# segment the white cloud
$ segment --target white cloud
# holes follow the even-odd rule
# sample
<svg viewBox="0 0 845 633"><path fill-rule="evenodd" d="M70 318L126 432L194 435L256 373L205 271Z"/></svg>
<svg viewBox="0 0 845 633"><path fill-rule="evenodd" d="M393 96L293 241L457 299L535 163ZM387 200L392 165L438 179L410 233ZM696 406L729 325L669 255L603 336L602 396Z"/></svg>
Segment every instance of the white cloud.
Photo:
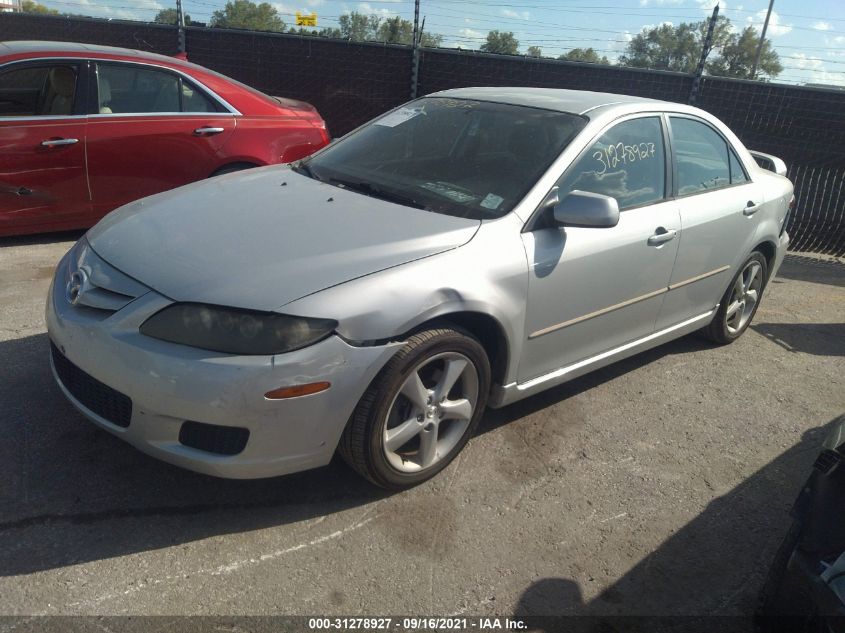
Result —
<svg viewBox="0 0 845 633"><path fill-rule="evenodd" d="M82 10L74 10L74 12L95 17L136 20L143 19L150 19L160 10L165 7L156 0L136 0L132 9L111 7L87 0L77 0L78 4L82 7ZM63 6L57 8L61 11L68 10Z"/></svg>
<svg viewBox="0 0 845 633"><path fill-rule="evenodd" d="M375 8L367 2L358 3L357 10L358 12L366 15L375 15L384 18L392 17L396 14L393 10L381 7L379 8Z"/></svg>
<svg viewBox="0 0 845 633"><path fill-rule="evenodd" d="M726 0L698 0L698 2L700 9L710 15L717 3L719 5L720 13L723 13L728 6ZM740 5L739 9L743 8Z"/></svg>
<svg viewBox="0 0 845 633"><path fill-rule="evenodd" d="M812 28L821 31L827 31L832 30L832 26L828 23L823 21L820 21L813 24Z"/></svg>
<svg viewBox="0 0 845 633"><path fill-rule="evenodd" d="M647 24L642 26L640 32L645 31L649 31L653 29L657 28L661 26L665 26L674 27L674 23L670 21L664 21L657 24Z"/></svg>
<svg viewBox="0 0 845 633"><path fill-rule="evenodd" d="M467 38L478 39L485 39L487 34L468 28L464 28L457 31L460 35Z"/></svg>
<svg viewBox="0 0 845 633"><path fill-rule="evenodd" d="M782 24L779 15L774 11L772 11L767 30L767 37L775 37L786 34L792 31L792 24ZM750 16L746 18L748 24L754 26L758 32L762 32L762 26L765 20L766 14L766 10L761 10L753 17Z"/></svg>
<svg viewBox="0 0 845 633"><path fill-rule="evenodd" d="M798 68L805 70L824 70L824 65L823 61L817 57L810 57L803 53L797 53L791 57L790 62Z"/></svg>
<svg viewBox="0 0 845 633"><path fill-rule="evenodd" d="M681 4L685 0L640 0L639 4L641 7L654 6L658 6L677 5Z"/></svg>
<svg viewBox="0 0 845 633"><path fill-rule="evenodd" d="M501 11L502 15L509 18L516 19L526 20L530 19L530 12L524 11L519 12L511 9L503 8Z"/></svg>

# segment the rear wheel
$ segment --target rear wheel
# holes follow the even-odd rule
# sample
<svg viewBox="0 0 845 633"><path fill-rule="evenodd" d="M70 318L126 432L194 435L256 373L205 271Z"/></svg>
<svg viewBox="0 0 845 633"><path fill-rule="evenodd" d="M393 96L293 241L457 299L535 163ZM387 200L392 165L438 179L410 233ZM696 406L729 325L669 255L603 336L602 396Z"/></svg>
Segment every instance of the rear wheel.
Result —
<svg viewBox="0 0 845 633"><path fill-rule="evenodd" d="M339 446L340 453L350 466L372 482L382 487L398 489L415 485L432 477L449 464L465 445L476 427L485 406L490 384L490 366L483 347L474 337L452 329L443 328L423 331L411 336L406 344L385 366L362 397L345 430Z"/></svg>
<svg viewBox="0 0 845 633"><path fill-rule="evenodd" d="M702 332L708 339L721 344L728 344L740 337L749 326L758 308L767 279L767 260L761 252L754 251L738 271L722 298L714 319Z"/></svg>

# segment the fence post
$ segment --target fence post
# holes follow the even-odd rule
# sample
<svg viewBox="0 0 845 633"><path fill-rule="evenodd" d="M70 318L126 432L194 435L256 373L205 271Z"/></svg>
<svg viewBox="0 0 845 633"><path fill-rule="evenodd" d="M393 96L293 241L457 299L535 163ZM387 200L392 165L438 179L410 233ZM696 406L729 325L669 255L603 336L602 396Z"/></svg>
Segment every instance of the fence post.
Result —
<svg viewBox="0 0 845 633"><path fill-rule="evenodd" d="M186 48L185 25L184 15L181 0L176 0L177 26L177 55L186 57Z"/></svg>
<svg viewBox="0 0 845 633"><path fill-rule="evenodd" d="M700 85L704 70L706 59L709 54L712 47L712 42L713 34L717 20L719 11L719 3L717 2L710 19L706 36L702 46L701 56L695 74L689 98L689 105L695 105L700 89Z"/></svg>
<svg viewBox="0 0 845 633"><path fill-rule="evenodd" d="M419 21L420 0L415 0L415 7L413 31L413 41L411 77L411 99L417 98L419 65L420 53L419 48L420 44Z"/></svg>

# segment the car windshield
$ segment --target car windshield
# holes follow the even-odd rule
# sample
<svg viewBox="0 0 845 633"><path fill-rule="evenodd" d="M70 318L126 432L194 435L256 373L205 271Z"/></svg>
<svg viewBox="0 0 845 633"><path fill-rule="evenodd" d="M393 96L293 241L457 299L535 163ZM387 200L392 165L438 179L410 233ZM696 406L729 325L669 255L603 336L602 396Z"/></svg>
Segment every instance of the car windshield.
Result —
<svg viewBox="0 0 845 633"><path fill-rule="evenodd" d="M387 114L351 134L295 168L313 178L368 195L435 212L477 219L499 218L514 208L585 124L585 119L576 115L530 107L443 97L432 97L417 100Z"/></svg>

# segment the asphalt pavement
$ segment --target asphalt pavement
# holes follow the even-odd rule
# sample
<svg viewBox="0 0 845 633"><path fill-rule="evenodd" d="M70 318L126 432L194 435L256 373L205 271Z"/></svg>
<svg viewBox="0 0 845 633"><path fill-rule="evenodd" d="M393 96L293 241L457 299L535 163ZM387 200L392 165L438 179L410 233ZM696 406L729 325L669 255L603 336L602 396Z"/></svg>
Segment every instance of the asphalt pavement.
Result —
<svg viewBox="0 0 845 633"><path fill-rule="evenodd" d="M88 423L65 400L50 375L43 311L46 293L56 263L78 234L0 240L0 614L206 614L335 614L500 615L564 614L733 615L750 613L769 562L788 525L788 511L831 422L845 410L845 261L822 257L790 255L765 297L752 327L736 344L718 348L691 335L504 409L486 413L478 433L455 462L437 478L410 491L388 494L361 481L339 460L320 470L267 480L229 481L199 475L156 461Z"/></svg>

